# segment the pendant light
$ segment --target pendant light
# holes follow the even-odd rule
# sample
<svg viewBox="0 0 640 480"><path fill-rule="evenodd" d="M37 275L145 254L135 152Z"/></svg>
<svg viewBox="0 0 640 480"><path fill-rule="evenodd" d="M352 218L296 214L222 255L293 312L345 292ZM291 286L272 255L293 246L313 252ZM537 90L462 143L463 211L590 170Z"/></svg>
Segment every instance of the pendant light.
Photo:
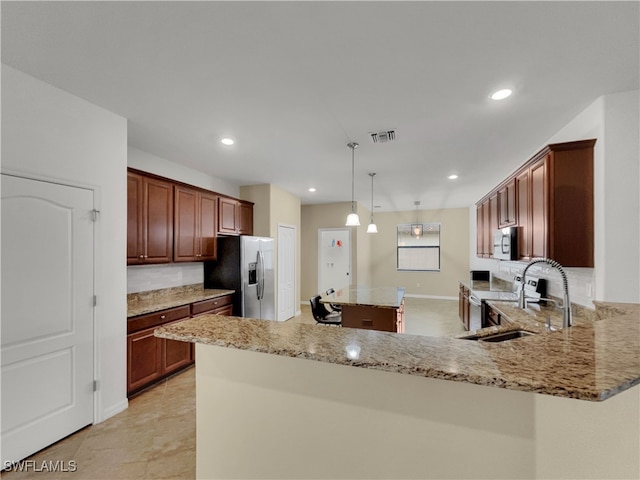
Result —
<svg viewBox="0 0 640 480"><path fill-rule="evenodd" d="M373 218L373 208L374 210L373 201L373 185L374 177L377 173L368 173L371 178L371 211L370 222L367 229L367 233L378 233L378 230Z"/></svg>
<svg viewBox="0 0 640 480"><path fill-rule="evenodd" d="M352 151L352 192L351 213L347 217L345 226L359 226L360 224L359 217L355 210L354 189L354 153L359 144L355 142L351 142L347 145Z"/></svg>
<svg viewBox="0 0 640 480"><path fill-rule="evenodd" d="M411 225L411 233L416 239L420 238L423 234L423 226L419 221L419 215L418 208L420 205L420 201L415 201L414 204L416 208L416 223Z"/></svg>

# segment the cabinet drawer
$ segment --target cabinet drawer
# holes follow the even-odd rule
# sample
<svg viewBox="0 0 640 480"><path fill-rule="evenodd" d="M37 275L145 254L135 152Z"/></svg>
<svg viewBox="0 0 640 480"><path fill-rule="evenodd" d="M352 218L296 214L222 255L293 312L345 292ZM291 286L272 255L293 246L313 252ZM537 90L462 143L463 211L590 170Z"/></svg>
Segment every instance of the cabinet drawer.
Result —
<svg viewBox="0 0 640 480"><path fill-rule="evenodd" d="M342 326L344 327L365 329L382 331L397 332L398 327L397 320L398 322L397 309L391 308L382 308L358 306L346 305L342 305Z"/></svg>
<svg viewBox="0 0 640 480"><path fill-rule="evenodd" d="M202 314L211 312L213 310L232 304L232 296L230 295L223 296L195 303L191 305L191 316L194 316Z"/></svg>
<svg viewBox="0 0 640 480"><path fill-rule="evenodd" d="M177 320L190 317L190 309L189 305L183 306L130 318L127 323L127 333L131 333L139 331L143 329L153 327Z"/></svg>

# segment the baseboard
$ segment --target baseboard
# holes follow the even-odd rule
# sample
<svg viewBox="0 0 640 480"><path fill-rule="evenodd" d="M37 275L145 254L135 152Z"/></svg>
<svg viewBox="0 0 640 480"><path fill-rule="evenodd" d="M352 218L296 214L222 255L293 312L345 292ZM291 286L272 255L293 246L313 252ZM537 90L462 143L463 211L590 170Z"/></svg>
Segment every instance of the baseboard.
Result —
<svg viewBox="0 0 640 480"><path fill-rule="evenodd" d="M120 413L128 408L128 399L125 398L119 402L112 406L104 410L100 419L95 423L100 423L105 420Z"/></svg>

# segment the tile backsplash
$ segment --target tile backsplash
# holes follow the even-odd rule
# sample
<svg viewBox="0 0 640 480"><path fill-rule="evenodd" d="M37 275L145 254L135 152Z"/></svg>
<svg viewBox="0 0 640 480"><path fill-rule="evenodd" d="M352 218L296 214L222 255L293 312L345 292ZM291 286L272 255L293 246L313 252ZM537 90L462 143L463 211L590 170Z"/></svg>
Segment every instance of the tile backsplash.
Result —
<svg viewBox="0 0 640 480"><path fill-rule="evenodd" d="M593 302L595 281L593 268L579 268L563 267L567 277L571 303L578 304L590 308L594 308ZM527 272L527 277L532 276L546 279L548 295L561 299L563 296L563 291L562 278L558 270L546 264L535 264ZM497 261L497 265L492 270L492 275L506 281L513 282L514 275L522 273L527 263L521 262Z"/></svg>
<svg viewBox="0 0 640 480"><path fill-rule="evenodd" d="M203 263L175 263L171 264L130 266L127 267L127 293L136 293L145 291L176 287L195 284L202 284L204 281L204 272Z"/></svg>

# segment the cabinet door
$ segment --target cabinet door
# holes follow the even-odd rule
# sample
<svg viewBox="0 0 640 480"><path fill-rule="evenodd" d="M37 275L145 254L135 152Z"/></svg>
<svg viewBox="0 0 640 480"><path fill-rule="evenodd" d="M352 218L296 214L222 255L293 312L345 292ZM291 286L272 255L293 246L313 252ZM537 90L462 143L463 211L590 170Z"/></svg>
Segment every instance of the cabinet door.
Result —
<svg viewBox="0 0 640 480"><path fill-rule="evenodd" d="M476 231L476 239L477 243L476 248L476 252L478 257L482 257L484 252L484 221L483 216L485 211L482 205L477 205L477 209L476 212L477 216Z"/></svg>
<svg viewBox="0 0 640 480"><path fill-rule="evenodd" d="M197 225L198 213L198 198L199 194L197 191L183 187L175 186L175 208L174 249L174 262L190 262L198 260L197 256L199 252Z"/></svg>
<svg viewBox="0 0 640 480"><path fill-rule="evenodd" d="M168 182L152 178L143 177L145 186L145 207L144 211L145 221L145 248L144 259L145 263L168 263L172 261L173 255L173 185Z"/></svg>
<svg viewBox="0 0 640 480"><path fill-rule="evenodd" d="M127 180L127 264L139 264L144 263L143 222L143 199L144 193L142 176L128 171Z"/></svg>
<svg viewBox="0 0 640 480"><path fill-rule="evenodd" d="M498 228L502 228L516 224L516 187L515 189L516 182L514 178L498 190Z"/></svg>
<svg viewBox="0 0 640 480"><path fill-rule="evenodd" d="M517 208L517 223L519 228L518 235L518 259L528 260L532 257L531 248L530 205L530 180L529 169L526 169L516 176Z"/></svg>
<svg viewBox="0 0 640 480"><path fill-rule="evenodd" d="M545 257L547 254L547 203L548 199L547 192L547 165L544 159L531 166L530 171L531 203L531 224L531 253L533 257Z"/></svg>
<svg viewBox="0 0 640 480"><path fill-rule="evenodd" d="M253 204L249 203L240 202L238 207L239 221L239 233L242 235L253 235Z"/></svg>
<svg viewBox="0 0 640 480"><path fill-rule="evenodd" d="M237 234L239 229L237 224L238 218L237 210L238 208L238 202L235 200L223 197L219 197L218 202L218 233L225 234Z"/></svg>
<svg viewBox="0 0 640 480"><path fill-rule="evenodd" d="M162 376L162 339L157 338L153 334L155 327L152 327L127 336L128 369L127 374L127 391L130 393L149 384L158 379Z"/></svg>
<svg viewBox="0 0 640 480"><path fill-rule="evenodd" d="M162 358L162 370L164 376L185 367L193 363L193 345L192 343L166 339L161 339L163 351Z"/></svg>
<svg viewBox="0 0 640 480"><path fill-rule="evenodd" d="M199 200L199 256L199 260L215 260L217 255L216 240L217 200L217 196L200 192Z"/></svg>
<svg viewBox="0 0 640 480"><path fill-rule="evenodd" d="M498 196L497 191L490 196L489 201L489 211L487 221L487 225L485 233L485 246L486 254L485 256L489 257L493 257L493 239L494 233L498 227Z"/></svg>

